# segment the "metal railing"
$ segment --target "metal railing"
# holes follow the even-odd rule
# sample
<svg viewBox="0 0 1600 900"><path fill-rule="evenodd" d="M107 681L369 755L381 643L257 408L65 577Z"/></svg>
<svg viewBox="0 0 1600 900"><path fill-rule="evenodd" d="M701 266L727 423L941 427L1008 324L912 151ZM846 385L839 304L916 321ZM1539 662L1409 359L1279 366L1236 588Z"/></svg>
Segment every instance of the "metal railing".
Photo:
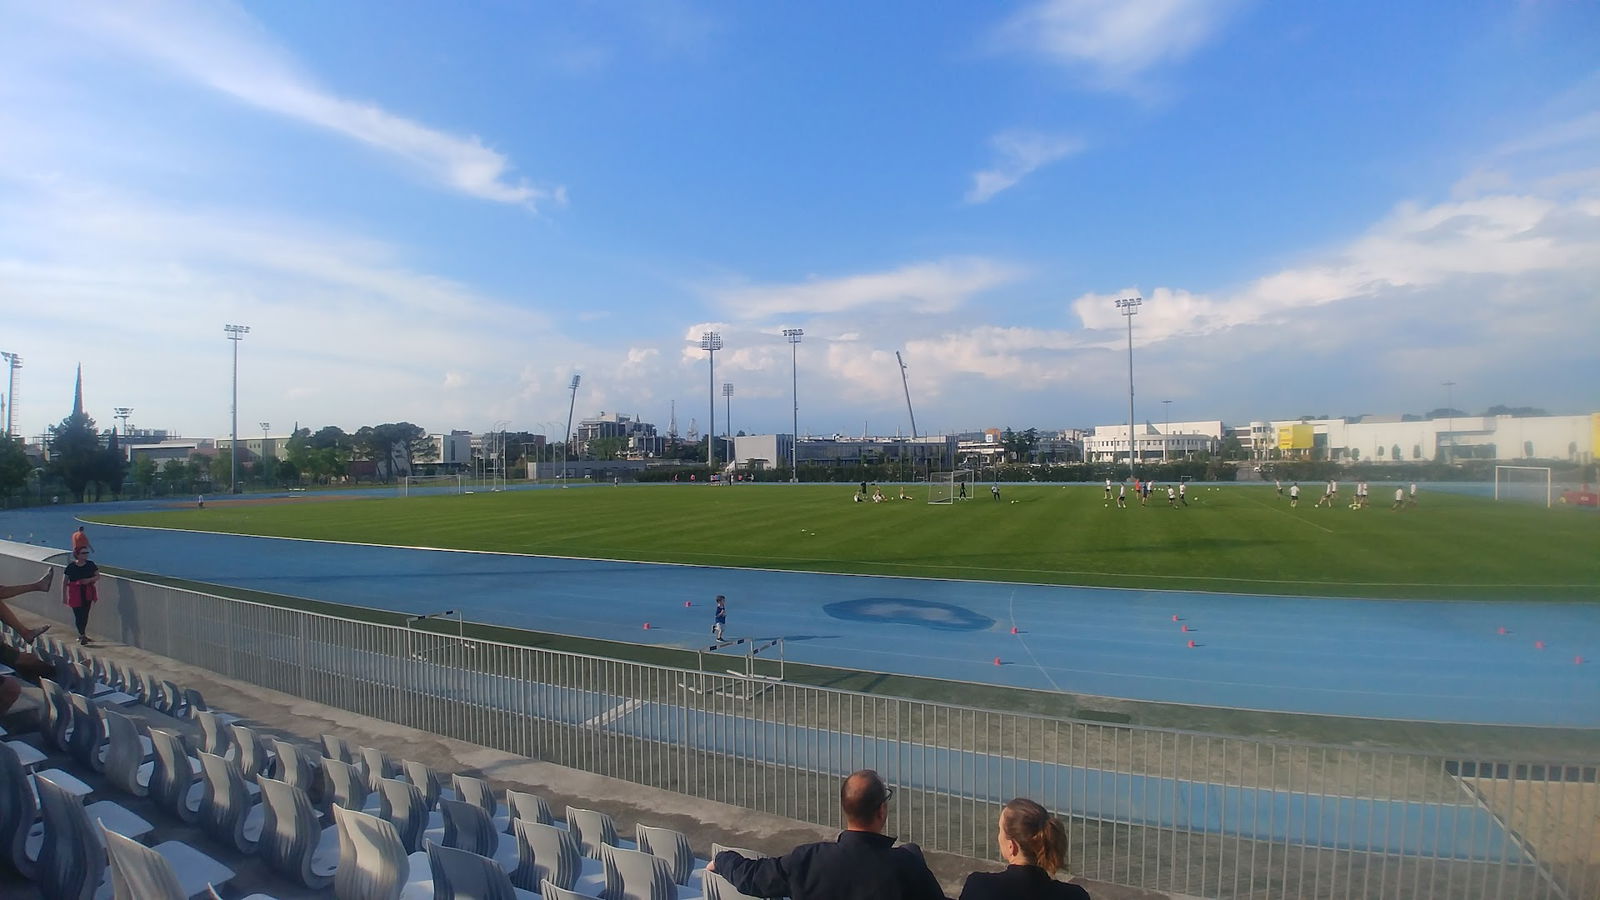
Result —
<svg viewBox="0 0 1600 900"><path fill-rule="evenodd" d="M837 780L857 768L875 768L896 788L890 830L928 849L991 859L1000 805L1014 796L1031 796L1067 820L1071 870L1092 879L1196 896L1227 898L1579 898L1600 896L1600 789L1595 764L1561 760L1458 760L1440 756L1225 736L998 712L537 649L310 613L107 576L92 621L91 632L236 679L375 718L590 772L818 824L837 824ZM38 577L38 562L0 553L0 581L14 583ZM71 620L58 598L34 594L11 602L60 621Z"/></svg>

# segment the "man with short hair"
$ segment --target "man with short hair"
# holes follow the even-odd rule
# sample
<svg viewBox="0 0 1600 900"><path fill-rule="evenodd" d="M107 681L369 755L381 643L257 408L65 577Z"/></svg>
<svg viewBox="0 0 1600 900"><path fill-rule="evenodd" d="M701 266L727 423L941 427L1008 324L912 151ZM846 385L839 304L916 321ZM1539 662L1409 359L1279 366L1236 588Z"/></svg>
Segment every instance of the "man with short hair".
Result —
<svg viewBox="0 0 1600 900"><path fill-rule="evenodd" d="M918 898L945 900L943 891L915 844L895 845L895 839L884 834L892 791L874 770L861 770L850 775L843 783L840 794L846 828L836 840L800 845L782 857L747 858L736 851L724 850L706 867L729 881L739 892L760 897L788 897L792 900L907 900Z"/></svg>

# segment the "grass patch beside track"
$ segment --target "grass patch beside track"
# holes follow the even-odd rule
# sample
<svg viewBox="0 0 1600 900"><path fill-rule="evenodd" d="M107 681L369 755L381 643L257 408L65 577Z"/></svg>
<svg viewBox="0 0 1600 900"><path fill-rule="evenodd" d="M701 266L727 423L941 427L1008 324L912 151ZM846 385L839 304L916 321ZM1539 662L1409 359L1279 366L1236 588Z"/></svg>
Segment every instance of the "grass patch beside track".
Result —
<svg viewBox="0 0 1600 900"><path fill-rule="evenodd" d="M1007 485L996 503L980 485L977 498L947 506L929 506L921 488L913 502L853 503L853 485L694 487L683 485L597 487L369 500L214 504L212 508L91 517L107 523L390 545L800 571L1136 588L1384 598L1600 600L1600 516L1586 510L1494 502L1478 497L1424 493L1420 507L1390 512L1393 485L1376 486L1371 509L1350 510L1348 485L1335 508L1314 508L1316 488L1311 485L1297 510L1265 485L1192 488L1189 508L1169 509L1164 495L1122 511L1105 504L1099 485Z"/></svg>

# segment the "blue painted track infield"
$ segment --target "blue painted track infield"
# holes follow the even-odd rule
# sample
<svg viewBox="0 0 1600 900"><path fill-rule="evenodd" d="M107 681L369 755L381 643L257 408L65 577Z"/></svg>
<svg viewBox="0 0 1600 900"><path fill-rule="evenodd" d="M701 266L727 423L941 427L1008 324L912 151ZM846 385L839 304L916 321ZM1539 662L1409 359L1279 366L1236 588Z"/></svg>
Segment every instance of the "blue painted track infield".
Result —
<svg viewBox="0 0 1600 900"><path fill-rule="evenodd" d="M362 546L96 525L90 528L102 564L193 580L407 613L460 609L469 620L588 637L682 647L708 643L713 596L729 596L729 635L783 639L788 660L845 668L1161 702L1260 710L1421 721L1600 728L1600 667L1600 610L1587 603L1372 600L1085 588L799 573ZM81 512L112 513L171 507L171 502L47 508L0 513L0 536L63 547Z"/></svg>

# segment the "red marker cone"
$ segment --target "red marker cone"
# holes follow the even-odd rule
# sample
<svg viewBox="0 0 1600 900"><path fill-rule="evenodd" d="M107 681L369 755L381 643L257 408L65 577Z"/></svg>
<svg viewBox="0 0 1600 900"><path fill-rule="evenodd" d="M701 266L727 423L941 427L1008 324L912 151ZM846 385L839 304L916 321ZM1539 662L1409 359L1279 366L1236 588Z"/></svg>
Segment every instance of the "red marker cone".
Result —
<svg viewBox="0 0 1600 900"><path fill-rule="evenodd" d="M1186 633L1190 630L1188 625L1181 625L1181 631Z"/></svg>
<svg viewBox="0 0 1600 900"><path fill-rule="evenodd" d="M1535 649L1541 650L1546 649L1545 641L1539 640L1540 641L1535 641L1534 645Z"/></svg>
<svg viewBox="0 0 1600 900"><path fill-rule="evenodd" d="M1001 658L997 656L993 660L993 665L999 667L997 666L1002 666L1002 662Z"/></svg>
<svg viewBox="0 0 1600 900"><path fill-rule="evenodd" d="M1585 658L1580 655L1574 657L1574 664L1581 665L1585 663Z"/></svg>
<svg viewBox="0 0 1600 900"><path fill-rule="evenodd" d="M692 601L690 601L686 600L684 603L684 607L687 608L692 607Z"/></svg>
<svg viewBox="0 0 1600 900"><path fill-rule="evenodd" d="M1180 621L1180 616L1176 614L1175 613L1172 617L1172 622L1176 622Z"/></svg>
<svg viewBox="0 0 1600 900"><path fill-rule="evenodd" d="M651 625L648 621L643 624L643 630L651 630Z"/></svg>
<svg viewBox="0 0 1600 900"><path fill-rule="evenodd" d="M1192 640L1187 642L1187 648L1196 648L1196 642Z"/></svg>
<svg viewBox="0 0 1600 900"><path fill-rule="evenodd" d="M1015 635L1019 633L1019 629L1014 626L1010 630L1010 634Z"/></svg>

